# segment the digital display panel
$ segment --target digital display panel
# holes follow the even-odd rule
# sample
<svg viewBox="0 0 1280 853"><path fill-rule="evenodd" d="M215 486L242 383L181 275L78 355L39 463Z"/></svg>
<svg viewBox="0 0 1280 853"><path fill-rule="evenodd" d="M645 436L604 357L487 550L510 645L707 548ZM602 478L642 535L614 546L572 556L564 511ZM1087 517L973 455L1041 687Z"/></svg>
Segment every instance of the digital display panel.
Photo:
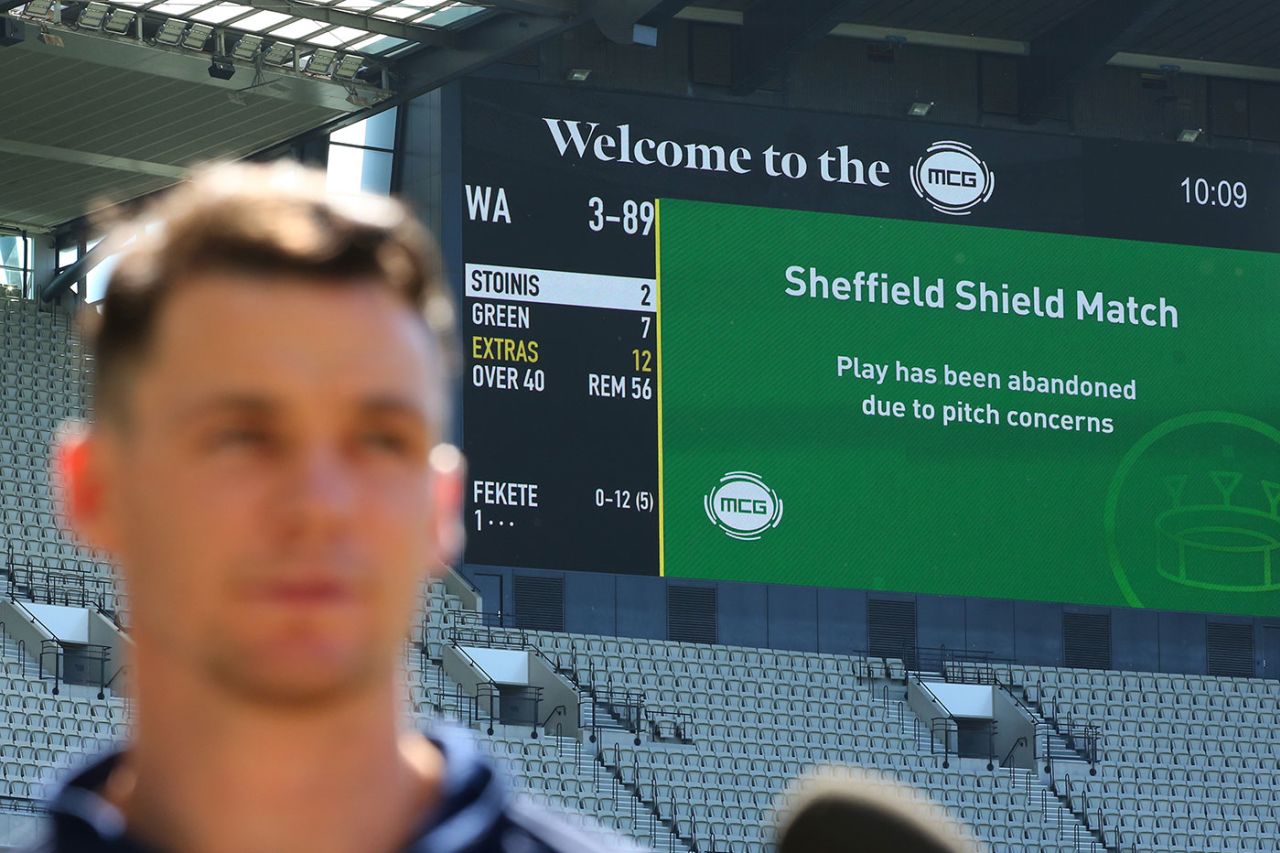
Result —
<svg viewBox="0 0 1280 853"><path fill-rule="evenodd" d="M1278 546L1275 426L1280 417L1270 340L1277 306L1275 166L1263 154L977 128L472 78L452 89L461 129L452 181L463 227L448 251L458 269L465 338L462 440L469 466L466 563L1266 614L1280 611L1270 567Z"/></svg>

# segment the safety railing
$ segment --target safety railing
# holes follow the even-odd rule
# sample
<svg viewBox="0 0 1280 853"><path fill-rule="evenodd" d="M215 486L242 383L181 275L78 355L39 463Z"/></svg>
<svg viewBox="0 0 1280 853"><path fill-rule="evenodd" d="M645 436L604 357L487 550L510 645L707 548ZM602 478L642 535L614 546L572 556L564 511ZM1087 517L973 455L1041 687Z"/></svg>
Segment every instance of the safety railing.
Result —
<svg viewBox="0 0 1280 853"><path fill-rule="evenodd" d="M595 764L605 770L609 777L611 797L616 800L619 785L629 794L630 817L634 828L638 816L642 822L642 831L647 830L650 849L660 851L692 850L696 853L710 853L718 849L713 832L710 836L711 842L709 848L698 843L696 817L691 808L689 834L682 831L677 815L679 811L673 789L666 798L669 808L664 816L662 806L663 798L655 770L648 755L640 752L632 753L628 774L619 745L615 744L609 748L597 752ZM648 770L648 781L643 778L642 770ZM598 777L595 784L599 787Z"/></svg>
<svg viewBox="0 0 1280 853"><path fill-rule="evenodd" d="M563 660L553 659L544 652L525 629L517 628L502 624L489 624L484 617L496 615L461 611L453 614L454 622L445 631L445 642L454 646L469 645L503 649L524 650L532 652L539 657L554 671L578 686L578 679L572 666L566 666ZM500 612L497 616L500 623L506 618Z"/></svg>
<svg viewBox="0 0 1280 853"><path fill-rule="evenodd" d="M97 698L103 699L109 683L107 672L111 651L109 646L97 644L67 644L55 639L42 641L39 662L41 678L53 679L52 695L59 695L62 684L75 684L98 687ZM69 666L74 671L74 678L68 675Z"/></svg>
<svg viewBox="0 0 1280 853"><path fill-rule="evenodd" d="M1088 785L1082 782L1078 794L1070 774L1063 776L1063 786L1065 790L1058 792L1055 785L1054 790L1066 804L1067 808L1078 820L1076 841L1078 845L1078 829L1081 825L1090 836L1084 840L1105 850L1111 850L1106 841L1105 820L1102 805L1095 801L1092 813Z"/></svg>
<svg viewBox="0 0 1280 853"><path fill-rule="evenodd" d="M1052 697L1041 693L1034 700L1028 693L1026 701L1017 691L1017 686L1000 678L996 683L1032 720L1038 720L1033 744L1044 744L1043 754L1046 772L1051 771L1052 763L1051 739L1053 734L1058 734L1069 748L1090 764L1090 775L1096 775L1096 764L1102 760L1102 729L1094 724L1073 720L1070 714L1059 715Z"/></svg>
<svg viewBox="0 0 1280 853"><path fill-rule="evenodd" d="M45 809L42 801L37 798L0 794L0 812L5 812L36 815L44 813Z"/></svg>
<svg viewBox="0 0 1280 853"><path fill-rule="evenodd" d="M111 579L89 576L83 572L47 566L34 562L30 556L19 557L15 554L13 540L8 540L6 571L9 583L8 592L10 601L26 600L33 603L91 608L110 620L122 631L127 630L120 614L122 596Z"/></svg>
<svg viewBox="0 0 1280 853"><path fill-rule="evenodd" d="M953 734L958 740L958 726L955 720L949 717L936 717L932 719L930 724L931 746L931 754L937 754L939 741L941 741L941 750L943 758L941 766L945 769L950 768L950 757L958 752L951 748Z"/></svg>
<svg viewBox="0 0 1280 853"><path fill-rule="evenodd" d="M1091 765L1090 774L1096 776L1096 765L1099 760L1102 731L1100 727L1092 724L1071 721L1069 717L1066 721L1055 721L1057 731L1069 747L1081 755Z"/></svg>
<svg viewBox="0 0 1280 853"><path fill-rule="evenodd" d="M643 713L647 722L647 729L651 737L656 740L676 740L682 742L689 742L692 737L694 718L691 712L668 708L659 711L652 708L646 703Z"/></svg>

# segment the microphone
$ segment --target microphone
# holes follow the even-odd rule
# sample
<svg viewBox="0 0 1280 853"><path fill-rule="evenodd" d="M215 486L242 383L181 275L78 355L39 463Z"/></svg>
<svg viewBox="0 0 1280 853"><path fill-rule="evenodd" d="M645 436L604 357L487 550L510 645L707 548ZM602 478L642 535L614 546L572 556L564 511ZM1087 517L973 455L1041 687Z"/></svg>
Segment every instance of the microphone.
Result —
<svg viewBox="0 0 1280 853"><path fill-rule="evenodd" d="M917 799L918 792L882 775L857 768L824 767L814 771L794 784L786 799L790 804L781 817L777 847L778 853L850 853L868 851L891 853L976 853L980 848L969 832L937 806Z"/></svg>

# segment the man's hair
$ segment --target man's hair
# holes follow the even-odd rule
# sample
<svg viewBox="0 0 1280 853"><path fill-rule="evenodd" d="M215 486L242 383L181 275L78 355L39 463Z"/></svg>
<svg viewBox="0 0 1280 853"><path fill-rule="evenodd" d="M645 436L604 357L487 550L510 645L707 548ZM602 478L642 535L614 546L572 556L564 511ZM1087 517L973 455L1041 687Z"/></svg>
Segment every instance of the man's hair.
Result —
<svg viewBox="0 0 1280 853"><path fill-rule="evenodd" d="M157 316L167 297L193 278L212 272L259 277L313 280L318 287L362 283L385 286L423 316L436 376L431 413L439 437L447 403L446 381L456 357L454 317L434 239L401 201L368 193L336 194L327 191L324 173L289 160L265 164L217 163L196 167L186 182L156 198L128 220L111 225L103 250L118 255L98 311L85 311L83 329L95 362L94 405L98 418L122 415L129 373L143 360L152 341Z"/></svg>

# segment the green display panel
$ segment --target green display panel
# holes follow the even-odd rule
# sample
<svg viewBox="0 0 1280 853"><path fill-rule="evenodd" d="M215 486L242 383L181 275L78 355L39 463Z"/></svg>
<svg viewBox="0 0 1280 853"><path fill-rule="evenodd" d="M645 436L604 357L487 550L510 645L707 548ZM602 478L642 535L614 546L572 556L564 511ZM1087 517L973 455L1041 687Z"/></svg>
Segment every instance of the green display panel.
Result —
<svg viewBox="0 0 1280 853"><path fill-rule="evenodd" d="M659 205L659 409L661 556L666 576L1280 616L1280 257L1275 254L663 199Z"/></svg>

